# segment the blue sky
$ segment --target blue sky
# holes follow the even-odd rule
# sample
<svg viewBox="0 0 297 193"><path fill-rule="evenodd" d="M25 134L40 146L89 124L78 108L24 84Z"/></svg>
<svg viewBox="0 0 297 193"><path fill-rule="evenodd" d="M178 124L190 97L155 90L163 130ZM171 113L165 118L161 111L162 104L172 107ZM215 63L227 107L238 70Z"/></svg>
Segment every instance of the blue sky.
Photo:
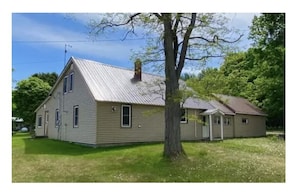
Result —
<svg viewBox="0 0 297 193"><path fill-rule="evenodd" d="M58 13L12 13L12 66L15 70L12 74L14 88L16 82L27 78L35 73L42 72L55 72L59 74L63 70L65 58L67 60L71 56L94 60L104 63L129 68L133 68L133 63L130 59L133 50L136 51L145 45L145 40L136 37L123 41L120 39L123 37L117 34L113 34L106 36L99 36L96 41L92 41L88 35L89 29L86 24L92 19L100 17L98 14L78 13L80 14ZM244 35L241 44L242 50L247 49L251 42L247 40L250 25L255 13L230 13L226 15L231 19L229 25L241 31ZM211 66L218 67L220 63L210 63L206 66ZM67 51L65 56L65 46Z"/></svg>

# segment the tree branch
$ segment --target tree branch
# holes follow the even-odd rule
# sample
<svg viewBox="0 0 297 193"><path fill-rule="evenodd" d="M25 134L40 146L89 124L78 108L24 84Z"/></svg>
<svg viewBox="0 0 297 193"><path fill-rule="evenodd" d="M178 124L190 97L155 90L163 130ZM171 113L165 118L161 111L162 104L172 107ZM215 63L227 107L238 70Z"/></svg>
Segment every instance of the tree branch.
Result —
<svg viewBox="0 0 297 193"><path fill-rule="evenodd" d="M234 43L240 40L243 36L243 34L241 34L238 39L237 39L233 41L229 41L224 39L218 38L218 41L222 41L226 43Z"/></svg>
<svg viewBox="0 0 297 193"><path fill-rule="evenodd" d="M214 39L212 40L210 40L201 36L194 36L189 38L190 40L195 39L200 39L205 41L209 43L214 43Z"/></svg>
<svg viewBox="0 0 297 193"><path fill-rule="evenodd" d="M176 62L176 61L178 53L178 49L179 45L178 41L177 32L178 26L180 22L181 13L177 13L176 19L175 22L173 29L172 35L173 37L174 54L175 64Z"/></svg>
<svg viewBox="0 0 297 193"><path fill-rule="evenodd" d="M192 13L191 21L188 27L184 36L184 40L183 42L181 51L178 65L176 70L177 76L178 77L180 77L181 72L183 68L186 55L188 45L190 36L193 29L195 25L196 17L196 13Z"/></svg>
<svg viewBox="0 0 297 193"><path fill-rule="evenodd" d="M224 55L206 55L208 56L203 56L199 58L195 58L185 57L186 60L194 61L198 61L203 60L209 58L215 58L224 57Z"/></svg>
<svg viewBox="0 0 297 193"><path fill-rule="evenodd" d="M161 22L163 19L162 15L161 15L158 13L153 13Z"/></svg>
<svg viewBox="0 0 297 193"><path fill-rule="evenodd" d="M101 32L103 32L108 28L118 27L128 25L126 24L131 24L131 29L127 31L127 32L122 40L125 40L129 33L134 33L134 28L133 19L142 13L136 13L134 14L129 16L129 19L122 23L113 23L111 20L107 21L103 19L102 19L100 23L96 25L94 25L93 29L97 28L100 29L95 32L97 34Z"/></svg>

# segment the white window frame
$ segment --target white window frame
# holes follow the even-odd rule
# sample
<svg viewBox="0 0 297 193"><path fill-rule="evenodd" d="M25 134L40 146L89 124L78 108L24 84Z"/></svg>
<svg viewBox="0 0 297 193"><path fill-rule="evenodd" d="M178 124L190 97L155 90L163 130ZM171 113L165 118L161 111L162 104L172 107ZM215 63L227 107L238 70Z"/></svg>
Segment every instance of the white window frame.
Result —
<svg viewBox="0 0 297 193"><path fill-rule="evenodd" d="M68 76L65 76L63 80L63 92L65 95L68 91L68 84L67 86L68 80Z"/></svg>
<svg viewBox="0 0 297 193"><path fill-rule="evenodd" d="M249 123L248 118L242 118L242 124L248 124Z"/></svg>
<svg viewBox="0 0 297 193"><path fill-rule="evenodd" d="M72 92L73 90L73 83L74 73L72 73L74 72L70 73L69 78L69 92Z"/></svg>
<svg viewBox="0 0 297 193"><path fill-rule="evenodd" d="M37 124L38 128L41 128L42 126L42 115L38 115Z"/></svg>
<svg viewBox="0 0 297 193"><path fill-rule="evenodd" d="M224 125L231 125L231 118L229 117L224 117Z"/></svg>
<svg viewBox="0 0 297 193"><path fill-rule="evenodd" d="M181 114L180 123L185 123L183 124L188 123L188 110L189 109L181 108ZM184 118L183 115L183 113L184 114ZM184 113L183 112L184 110Z"/></svg>
<svg viewBox="0 0 297 193"><path fill-rule="evenodd" d="M78 128L79 126L79 105L75 105L74 107L73 105L73 128ZM77 114L75 113L77 112ZM77 111L76 110L77 108Z"/></svg>
<svg viewBox="0 0 297 193"><path fill-rule="evenodd" d="M131 105L122 105L121 108L121 127L124 128L131 128L132 124L132 115L131 117L132 113L132 109ZM122 123L124 122L124 114L123 114L125 106L126 107L130 108L129 109L129 112L128 117L129 115L128 119L129 117L129 124L126 124Z"/></svg>
<svg viewBox="0 0 297 193"><path fill-rule="evenodd" d="M56 109L55 112L55 127L57 128L59 126L59 122L60 118L59 115L60 117L59 109Z"/></svg>
<svg viewBox="0 0 297 193"><path fill-rule="evenodd" d="M214 123L218 125L222 124L221 123L221 121L220 116L216 116L218 115L214 116Z"/></svg>

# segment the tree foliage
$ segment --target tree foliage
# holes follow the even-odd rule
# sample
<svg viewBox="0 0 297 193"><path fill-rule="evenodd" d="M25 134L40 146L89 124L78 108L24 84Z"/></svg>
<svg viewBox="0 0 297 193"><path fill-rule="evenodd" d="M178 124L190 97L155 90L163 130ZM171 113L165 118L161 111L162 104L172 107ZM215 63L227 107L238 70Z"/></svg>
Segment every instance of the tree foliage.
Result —
<svg viewBox="0 0 297 193"><path fill-rule="evenodd" d="M16 87L14 91L13 92L13 102L16 106L15 111L15 115L24 119L24 123L31 128L34 127L35 119L35 115L34 111L48 95L49 92L51 88L49 84L40 79L36 77L29 77L29 78L18 82Z"/></svg>
<svg viewBox="0 0 297 193"><path fill-rule="evenodd" d="M226 80L223 73L218 69L216 68L207 68L203 70L195 77L192 76L192 77L187 80L187 85L191 87L199 94L199 98L208 100L212 98L212 94L215 93L226 93L225 88L226 90Z"/></svg>
<svg viewBox="0 0 297 193"><path fill-rule="evenodd" d="M268 124L272 126L283 126L284 120L284 89L285 59L285 13L265 13L260 16L254 18L253 23L251 27L250 37L254 42L255 48L254 52L256 56L255 58L258 65L255 70L258 76L256 80L255 79L255 84L259 90L258 95L254 97L259 101L262 107L269 115L269 120Z"/></svg>
<svg viewBox="0 0 297 193"><path fill-rule="evenodd" d="M239 40L241 35L234 39L229 39L231 30L226 27L227 18L219 14L207 13L143 13L121 14L107 14L102 16L100 20L93 20L90 22L91 34L97 36L98 34L114 32L116 27L123 27L126 29L123 34L123 39L138 33L147 39L147 45L143 52L135 53L137 57L142 59L143 64L151 63L159 68L157 69L164 69L165 75L165 131L164 156L173 159L180 157L185 155L180 139L180 125L182 96L180 90L179 80L183 69L185 65L193 65L204 64L210 58L222 57L229 49L229 45Z"/></svg>
<svg viewBox="0 0 297 193"><path fill-rule="evenodd" d="M54 72L50 73L36 73L32 75L32 77L36 77L39 78L45 82L47 82L51 87L54 86L54 85L56 82L58 78L58 74Z"/></svg>
<svg viewBox="0 0 297 193"><path fill-rule="evenodd" d="M224 62L219 69L206 69L199 75L197 79L189 79L188 84L198 91L202 91L207 94L212 93L218 93L237 96L241 96L246 98L262 109L268 114L268 118L267 125L276 127L278 126L282 127L284 120L284 76L285 54L285 42L284 38L285 26L284 14L274 14L264 14L254 18L253 23L251 27L250 38L254 40L254 46L245 52L229 53L225 58Z"/></svg>

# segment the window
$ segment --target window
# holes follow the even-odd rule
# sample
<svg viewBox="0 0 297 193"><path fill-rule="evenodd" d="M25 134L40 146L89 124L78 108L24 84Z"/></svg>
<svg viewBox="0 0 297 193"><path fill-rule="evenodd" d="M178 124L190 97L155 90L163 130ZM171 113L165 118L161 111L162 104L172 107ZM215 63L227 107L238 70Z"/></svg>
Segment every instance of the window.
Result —
<svg viewBox="0 0 297 193"><path fill-rule="evenodd" d="M214 123L220 125L221 121L220 120L220 116L215 116L214 119Z"/></svg>
<svg viewBox="0 0 297 193"><path fill-rule="evenodd" d="M242 123L244 124L248 124L248 119L246 118L242 118Z"/></svg>
<svg viewBox="0 0 297 193"><path fill-rule="evenodd" d="M42 116L40 114L38 117L38 127L40 128L42 125Z"/></svg>
<svg viewBox="0 0 297 193"><path fill-rule="evenodd" d="M59 119L60 121L59 114L59 109L56 109L55 114L55 127L58 127L59 125Z"/></svg>
<svg viewBox="0 0 297 193"><path fill-rule="evenodd" d="M181 118L180 122L183 123L188 123L188 116L187 109L181 109Z"/></svg>
<svg viewBox="0 0 297 193"><path fill-rule="evenodd" d="M224 120L224 124L226 125L230 125L231 124L231 120L230 117L225 117Z"/></svg>
<svg viewBox="0 0 297 193"><path fill-rule="evenodd" d="M131 105L122 105L121 112L121 127L131 127Z"/></svg>
<svg viewBox="0 0 297 193"><path fill-rule="evenodd" d="M206 116L203 116L202 119L203 126L206 126Z"/></svg>
<svg viewBox="0 0 297 193"><path fill-rule="evenodd" d="M77 105L73 107L73 127L78 127L79 121L79 106Z"/></svg>
<svg viewBox="0 0 297 193"><path fill-rule="evenodd" d="M63 86L63 92L64 94L67 93L67 81L68 77L66 76L64 77Z"/></svg>
<svg viewBox="0 0 297 193"><path fill-rule="evenodd" d="M72 92L73 88L73 78L74 74L72 72L69 76L69 92Z"/></svg>

